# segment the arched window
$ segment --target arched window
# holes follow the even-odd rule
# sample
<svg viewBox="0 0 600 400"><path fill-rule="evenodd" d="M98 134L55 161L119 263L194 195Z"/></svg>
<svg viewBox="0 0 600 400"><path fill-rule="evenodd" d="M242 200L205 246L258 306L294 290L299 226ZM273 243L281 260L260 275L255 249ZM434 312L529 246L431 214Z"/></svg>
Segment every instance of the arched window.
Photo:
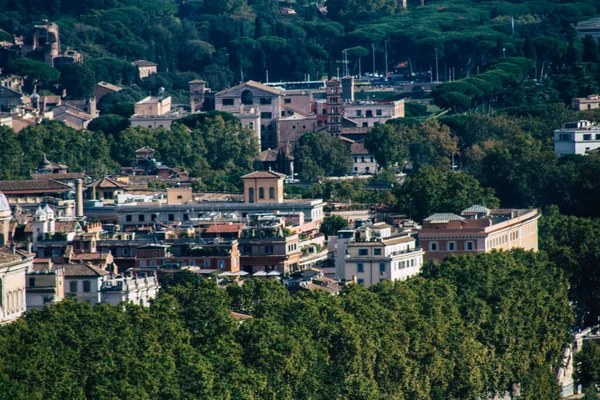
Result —
<svg viewBox="0 0 600 400"><path fill-rule="evenodd" d="M218 260L218 268L220 269L224 269L225 265L225 264L224 260Z"/></svg>
<svg viewBox="0 0 600 400"><path fill-rule="evenodd" d="M244 105L253 105L253 95L251 91L249 90L244 90L241 95L241 100Z"/></svg>
<svg viewBox="0 0 600 400"><path fill-rule="evenodd" d="M264 188L260 187L259 190L259 199L264 199L265 197Z"/></svg>
<svg viewBox="0 0 600 400"><path fill-rule="evenodd" d="M275 191L273 187L270 187L269 190L269 199L274 199L275 197Z"/></svg>
<svg viewBox="0 0 600 400"><path fill-rule="evenodd" d="M252 203L255 201L255 192L253 187L249 188L248 194L249 202Z"/></svg>

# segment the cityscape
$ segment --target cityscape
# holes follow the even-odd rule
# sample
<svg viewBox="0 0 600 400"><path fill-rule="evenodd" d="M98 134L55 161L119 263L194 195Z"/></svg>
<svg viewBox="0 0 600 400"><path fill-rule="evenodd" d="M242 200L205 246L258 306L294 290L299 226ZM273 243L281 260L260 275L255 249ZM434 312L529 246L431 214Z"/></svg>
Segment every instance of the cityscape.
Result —
<svg viewBox="0 0 600 400"><path fill-rule="evenodd" d="M545 400L600 399L600 3L592 1L384 0L21 0L0 0L0 285L0 399L249 399Z"/></svg>

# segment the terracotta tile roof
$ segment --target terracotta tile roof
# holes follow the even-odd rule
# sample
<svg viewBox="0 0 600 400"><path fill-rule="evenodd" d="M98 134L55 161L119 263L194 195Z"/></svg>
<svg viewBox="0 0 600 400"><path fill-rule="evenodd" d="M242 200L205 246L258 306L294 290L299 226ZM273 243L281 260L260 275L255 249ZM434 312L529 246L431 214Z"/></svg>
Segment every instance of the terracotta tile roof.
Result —
<svg viewBox="0 0 600 400"><path fill-rule="evenodd" d="M351 154L354 155L366 155L370 154L370 153L362 143L352 143L351 146Z"/></svg>
<svg viewBox="0 0 600 400"><path fill-rule="evenodd" d="M145 152L154 152L155 150L147 146L145 146L135 151L136 153Z"/></svg>
<svg viewBox="0 0 600 400"><path fill-rule="evenodd" d="M76 232L79 226L79 225L77 221L58 221L56 222L55 223L55 231L61 233L63 233Z"/></svg>
<svg viewBox="0 0 600 400"><path fill-rule="evenodd" d="M251 80L241 84L219 92L214 96L221 96L249 86L250 87L267 92L273 94L278 95L282 94L282 90L274 88L267 86L255 81Z"/></svg>
<svg viewBox="0 0 600 400"><path fill-rule="evenodd" d="M113 84L106 82L100 82L96 85L114 91L119 91L123 89Z"/></svg>
<svg viewBox="0 0 600 400"><path fill-rule="evenodd" d="M93 266L85 264L55 264L55 268L64 268L64 276L67 277L92 276L101 276L108 275L109 271L105 271Z"/></svg>
<svg viewBox="0 0 600 400"><path fill-rule="evenodd" d="M217 224L209 226L206 230L205 233L234 233L238 232L244 228L245 224L241 223L238 223L234 224Z"/></svg>
<svg viewBox="0 0 600 400"><path fill-rule="evenodd" d="M140 67L158 66L158 64L145 60L138 60L131 63L134 65Z"/></svg>
<svg viewBox="0 0 600 400"><path fill-rule="evenodd" d="M76 261L98 261L107 260L110 254L111 253L100 252L102 253L85 253L75 254L75 253L71 255L71 260Z"/></svg>
<svg viewBox="0 0 600 400"><path fill-rule="evenodd" d="M50 179L59 180L63 180L84 179L86 174L82 173L74 172L72 173L57 173L33 174L31 175L34 180L46 180Z"/></svg>
<svg viewBox="0 0 600 400"><path fill-rule="evenodd" d="M104 177L92 183L87 186L89 188L125 188L127 185L107 177Z"/></svg>
<svg viewBox="0 0 600 400"><path fill-rule="evenodd" d="M45 180L6 180L0 181L0 190L5 194L15 194L36 192L37 193L61 193L72 190L70 186L52 179Z"/></svg>
<svg viewBox="0 0 600 400"><path fill-rule="evenodd" d="M253 317L249 315L235 312L233 311L231 311L231 315L235 320L239 321L248 319L252 319Z"/></svg>
<svg viewBox="0 0 600 400"><path fill-rule="evenodd" d="M206 81L200 79L197 79L193 80L187 83L191 84L206 83Z"/></svg>
<svg viewBox="0 0 600 400"><path fill-rule="evenodd" d="M279 153L278 150L271 149L267 149L259 154L255 159L255 160L263 162L273 162L277 160L277 157Z"/></svg>
<svg viewBox="0 0 600 400"><path fill-rule="evenodd" d="M256 171L249 174L245 175L240 178L245 179L257 179L276 178L283 179L287 176L286 175L272 171Z"/></svg>

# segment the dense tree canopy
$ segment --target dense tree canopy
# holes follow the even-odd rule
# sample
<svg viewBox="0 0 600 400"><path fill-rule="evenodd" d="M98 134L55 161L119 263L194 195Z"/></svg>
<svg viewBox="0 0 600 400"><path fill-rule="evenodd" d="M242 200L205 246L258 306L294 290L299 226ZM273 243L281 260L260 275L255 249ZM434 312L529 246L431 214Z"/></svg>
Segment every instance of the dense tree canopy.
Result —
<svg viewBox="0 0 600 400"><path fill-rule="evenodd" d="M14 399L95 398L100 397L123 398L281 399L384 398L444 400L449 398L474 399L511 390L519 382L523 399L560 399L556 378L571 321L566 284L557 269L541 254L516 251L450 259L427 267L424 276L397 282L387 281L368 289L353 284L338 297L319 292L290 295L280 282L251 279L223 290L212 281L187 272L165 279L159 297L148 310L132 304L125 307L95 306L66 300L56 306L29 313L15 323L0 328L0 397ZM240 324L232 318L231 310L253 316Z"/></svg>
<svg viewBox="0 0 600 400"><path fill-rule="evenodd" d="M351 169L352 165L352 161L349 148L339 140L326 132L311 132L302 136L299 141L298 157L300 164L300 175L304 180L313 181L326 176L337 176L347 174Z"/></svg>

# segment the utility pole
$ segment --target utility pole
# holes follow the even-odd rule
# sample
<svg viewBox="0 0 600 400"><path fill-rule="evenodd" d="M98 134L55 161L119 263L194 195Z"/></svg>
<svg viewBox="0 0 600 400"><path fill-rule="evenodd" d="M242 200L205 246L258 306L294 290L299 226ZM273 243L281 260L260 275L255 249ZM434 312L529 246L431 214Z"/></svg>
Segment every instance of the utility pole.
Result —
<svg viewBox="0 0 600 400"><path fill-rule="evenodd" d="M359 56L358 62L359 70L359 79L360 79L362 74L361 67L361 61L362 57Z"/></svg>
<svg viewBox="0 0 600 400"><path fill-rule="evenodd" d="M388 40L385 40L385 80L389 79L388 78L388 53L387 48Z"/></svg>
<svg viewBox="0 0 600 400"><path fill-rule="evenodd" d="M376 44L372 43L372 50L373 66L373 74L375 74L376 63L375 62L375 45Z"/></svg>
<svg viewBox="0 0 600 400"><path fill-rule="evenodd" d="M436 46L435 50L435 54L436 72L436 82L439 82L439 72L438 55L438 50Z"/></svg>

